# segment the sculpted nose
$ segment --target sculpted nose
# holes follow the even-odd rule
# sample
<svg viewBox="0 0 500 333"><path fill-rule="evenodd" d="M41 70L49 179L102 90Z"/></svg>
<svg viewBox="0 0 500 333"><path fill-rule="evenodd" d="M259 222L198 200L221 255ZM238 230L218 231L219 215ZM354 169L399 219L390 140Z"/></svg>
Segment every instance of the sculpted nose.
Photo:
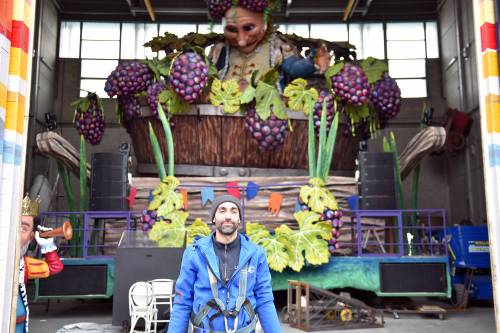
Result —
<svg viewBox="0 0 500 333"><path fill-rule="evenodd" d="M247 39L245 34L241 33L239 33L238 36L238 45L241 47L243 47L247 45Z"/></svg>

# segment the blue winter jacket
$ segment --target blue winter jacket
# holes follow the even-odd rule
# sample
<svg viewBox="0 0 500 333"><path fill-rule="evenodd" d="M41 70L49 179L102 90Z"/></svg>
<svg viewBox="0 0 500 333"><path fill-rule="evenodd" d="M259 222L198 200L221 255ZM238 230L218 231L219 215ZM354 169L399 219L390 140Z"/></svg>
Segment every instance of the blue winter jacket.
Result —
<svg viewBox="0 0 500 333"><path fill-rule="evenodd" d="M190 316L192 312L198 313L203 306L213 298L209 280L207 264L218 279L218 289L219 297L226 305L228 310L234 310L238 292L238 281L241 268L248 262L247 297L258 316L265 333L280 333L281 329L274 304L271 283L271 277L264 250L250 241L246 236L239 234L241 245L239 263L233 275L226 286L220 278L218 259L214 252L213 235L198 239L184 251L180 274L176 282L176 293L175 300L167 333L183 333L187 332ZM244 327L250 323L250 318L244 309L240 310L238 322L238 328ZM225 331L223 316L218 316L213 321L213 329L219 331ZM203 321L205 330L210 328L208 317L212 316L216 312L212 309ZM234 323L233 318L229 316L228 325L232 330Z"/></svg>

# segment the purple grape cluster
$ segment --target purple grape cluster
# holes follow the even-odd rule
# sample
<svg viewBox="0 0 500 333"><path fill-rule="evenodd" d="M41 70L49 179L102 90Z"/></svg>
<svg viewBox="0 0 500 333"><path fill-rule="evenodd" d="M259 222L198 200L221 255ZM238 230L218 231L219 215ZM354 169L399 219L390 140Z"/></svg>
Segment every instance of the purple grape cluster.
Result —
<svg viewBox="0 0 500 333"><path fill-rule="evenodd" d="M356 106L360 106L368 102L370 88L368 83L368 79L360 67L349 63L346 63L340 72L331 78L333 90L336 96L338 96L341 101Z"/></svg>
<svg viewBox="0 0 500 333"><path fill-rule="evenodd" d="M240 6L252 11L259 12L263 12L266 8L268 5L268 0L239 0L238 2L238 6Z"/></svg>
<svg viewBox="0 0 500 333"><path fill-rule="evenodd" d="M128 61L121 63L111 72L106 81L104 90L105 90L109 97L128 95L132 95L145 90L152 83L153 75L146 64L138 61Z"/></svg>
<svg viewBox="0 0 500 333"><path fill-rule="evenodd" d="M195 52L186 52L181 55L174 61L171 72L170 83L174 91L185 101L191 104L195 102L199 98L202 93L203 89L208 83L208 68L203 58Z"/></svg>
<svg viewBox="0 0 500 333"><path fill-rule="evenodd" d="M328 246L330 253L334 254L334 251L340 249L340 244L338 241L341 235L340 230L342 228L343 224L342 218L343 214L341 210L332 210L326 209L322 216L325 215L326 221L332 225L332 238L328 241L329 245Z"/></svg>
<svg viewBox="0 0 500 333"><path fill-rule="evenodd" d="M123 96L118 96L118 101L120 108L121 112L122 112L125 119L126 120L133 119L137 118L141 116L140 104L138 100L135 96L131 96L121 95Z"/></svg>
<svg viewBox="0 0 500 333"><path fill-rule="evenodd" d="M334 105L334 97L328 92L324 90L320 90L319 97L314 107L313 116L315 132L319 134L320 125L321 121L321 117L323 105L323 101L327 102L326 103L327 117L326 116L327 128L328 132L330 128L334 117L335 112Z"/></svg>
<svg viewBox="0 0 500 333"><path fill-rule="evenodd" d="M387 120L394 118L398 114L400 110L401 98L401 92L398 86L396 81L390 77L386 72L381 79L371 86L370 97L370 101L374 108L378 110L382 119Z"/></svg>
<svg viewBox="0 0 500 333"><path fill-rule="evenodd" d="M86 97L90 102L87 110L75 109L74 123L76 128L80 135L83 135L86 140L93 145L99 144L103 137L105 126L104 118L103 114L103 110L99 107L98 98L96 94L90 94Z"/></svg>
<svg viewBox="0 0 500 333"><path fill-rule="evenodd" d="M227 10L229 10L232 6L232 0L209 0L208 2L208 6L209 14L212 19L218 20L224 17Z"/></svg>
<svg viewBox="0 0 500 333"><path fill-rule="evenodd" d="M152 228L156 222L160 220L156 210L150 210L144 209L142 212L143 231L147 231L151 229L153 229Z"/></svg>
<svg viewBox="0 0 500 333"><path fill-rule="evenodd" d="M146 96L147 102L151 110L152 114L156 116L158 113L158 99L159 95L166 87L164 83L158 81L147 87L147 94ZM162 104L162 107L165 112L167 112L166 104Z"/></svg>
<svg viewBox="0 0 500 333"><path fill-rule="evenodd" d="M254 108L248 108L245 120L245 127L253 139L261 150L268 150L275 151L283 145L285 138L287 126L287 120L282 120L278 118L273 114L265 121L259 117Z"/></svg>

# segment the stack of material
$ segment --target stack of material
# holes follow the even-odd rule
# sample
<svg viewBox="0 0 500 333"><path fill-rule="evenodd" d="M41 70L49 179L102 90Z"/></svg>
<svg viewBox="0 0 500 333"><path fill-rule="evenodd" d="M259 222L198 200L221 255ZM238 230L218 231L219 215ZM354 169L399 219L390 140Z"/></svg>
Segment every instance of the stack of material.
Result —
<svg viewBox="0 0 500 333"><path fill-rule="evenodd" d="M36 140L38 149L42 154L55 159L66 167L78 177L79 177L80 167L79 151L71 145L68 141L55 132L49 131L37 134ZM87 181L90 181L90 166L87 162Z"/></svg>

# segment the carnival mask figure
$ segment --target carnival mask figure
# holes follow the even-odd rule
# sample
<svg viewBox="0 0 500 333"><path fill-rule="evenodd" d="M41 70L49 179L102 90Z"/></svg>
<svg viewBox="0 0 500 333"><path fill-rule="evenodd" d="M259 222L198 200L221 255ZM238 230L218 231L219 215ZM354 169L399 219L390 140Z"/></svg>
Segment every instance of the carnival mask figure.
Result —
<svg viewBox="0 0 500 333"><path fill-rule="evenodd" d="M233 7L228 10L223 18L222 23L226 40L231 47L238 48L242 53L247 54L253 52L264 37L267 30L267 26L264 19L263 13L253 11L240 7Z"/></svg>
<svg viewBox="0 0 500 333"><path fill-rule="evenodd" d="M208 0L210 18L215 19L221 18L224 31L225 41L217 44L211 50L209 58L218 70L218 77L222 80L228 80L233 79L237 81L241 91L245 90L251 80L253 72L257 71L257 80L272 68L279 66L280 70L280 86L282 87L286 81L299 77L305 78L317 74L322 74L328 68L331 58L330 53L324 45L318 45L317 49L312 50L307 58L301 57L298 49L284 38L280 37L265 18L264 10L270 6L270 2L263 0L239 0L236 5L233 0Z"/></svg>

